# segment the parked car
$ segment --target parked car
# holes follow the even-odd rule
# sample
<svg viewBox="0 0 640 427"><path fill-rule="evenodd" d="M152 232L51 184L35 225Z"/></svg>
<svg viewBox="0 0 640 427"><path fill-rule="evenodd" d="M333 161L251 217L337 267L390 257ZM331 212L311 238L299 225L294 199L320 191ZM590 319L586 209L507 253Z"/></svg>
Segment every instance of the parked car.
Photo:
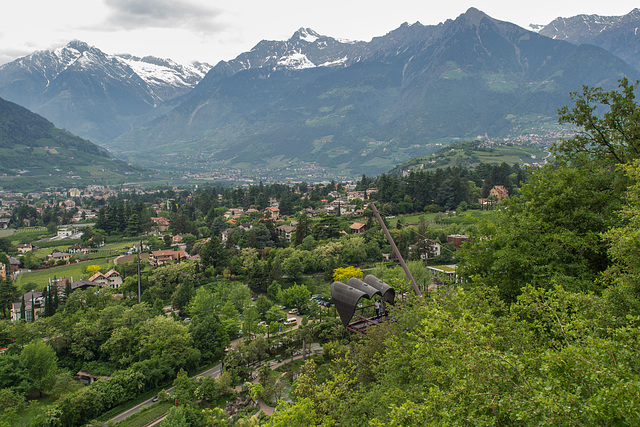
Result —
<svg viewBox="0 0 640 427"><path fill-rule="evenodd" d="M289 310L288 313L289 314L298 314L298 309L296 308L292 308L294 309Z"/></svg>
<svg viewBox="0 0 640 427"><path fill-rule="evenodd" d="M290 318L289 318L285 321L284 325L287 326L297 325L297 319L293 317Z"/></svg>

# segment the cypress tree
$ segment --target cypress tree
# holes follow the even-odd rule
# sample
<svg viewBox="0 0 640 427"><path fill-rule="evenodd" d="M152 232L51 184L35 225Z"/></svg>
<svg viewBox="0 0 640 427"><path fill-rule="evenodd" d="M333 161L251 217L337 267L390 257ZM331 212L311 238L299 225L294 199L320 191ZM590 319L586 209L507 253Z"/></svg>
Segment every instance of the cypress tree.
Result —
<svg viewBox="0 0 640 427"><path fill-rule="evenodd" d="M25 299L23 294L22 298L22 302L20 310L20 318L21 320L25 320L26 313L25 312Z"/></svg>
<svg viewBox="0 0 640 427"><path fill-rule="evenodd" d="M59 305L59 290L57 284L54 284L53 289L53 294L51 298L52 300L52 306L51 315L55 314ZM68 280L65 281L68 282Z"/></svg>
<svg viewBox="0 0 640 427"><path fill-rule="evenodd" d="M44 305L44 316L47 317L51 315L51 309L49 299L50 301L49 288L50 290L50 285L49 285L44 289L43 293Z"/></svg>
<svg viewBox="0 0 640 427"><path fill-rule="evenodd" d="M65 284L64 297L65 295L65 301L68 299L72 291L71 282L69 279Z"/></svg>

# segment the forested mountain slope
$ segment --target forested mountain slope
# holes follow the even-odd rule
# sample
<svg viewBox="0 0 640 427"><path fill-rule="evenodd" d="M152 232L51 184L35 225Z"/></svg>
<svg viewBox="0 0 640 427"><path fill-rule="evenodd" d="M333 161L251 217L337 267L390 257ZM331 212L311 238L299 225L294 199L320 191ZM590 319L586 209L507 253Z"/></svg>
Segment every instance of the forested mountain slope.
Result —
<svg viewBox="0 0 640 427"><path fill-rule="evenodd" d="M138 179L143 175L148 177L149 171L112 158L105 150L92 143L53 126L51 122L18 105L0 98L0 176L0 185L6 188L23 187L27 184L33 189L65 184L78 185L83 182L100 184L129 181Z"/></svg>

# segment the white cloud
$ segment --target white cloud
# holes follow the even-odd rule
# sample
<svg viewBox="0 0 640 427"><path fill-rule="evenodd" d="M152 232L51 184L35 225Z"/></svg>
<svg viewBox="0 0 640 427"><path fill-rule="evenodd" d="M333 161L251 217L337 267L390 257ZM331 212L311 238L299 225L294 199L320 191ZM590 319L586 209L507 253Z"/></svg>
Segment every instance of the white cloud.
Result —
<svg viewBox="0 0 640 427"><path fill-rule="evenodd" d="M104 0L109 11L106 20L106 26L113 28L120 28L128 30L146 28L186 28L197 31L213 31L220 30L222 26L215 21L223 12L205 5L182 0Z"/></svg>

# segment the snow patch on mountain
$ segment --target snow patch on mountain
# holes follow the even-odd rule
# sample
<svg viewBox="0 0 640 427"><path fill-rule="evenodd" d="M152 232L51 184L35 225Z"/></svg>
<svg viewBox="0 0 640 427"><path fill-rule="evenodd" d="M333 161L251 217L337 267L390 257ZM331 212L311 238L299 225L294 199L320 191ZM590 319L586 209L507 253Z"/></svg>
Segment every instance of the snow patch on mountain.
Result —
<svg viewBox="0 0 640 427"><path fill-rule="evenodd" d="M347 63L348 57L346 56L343 57L332 61L328 61L319 65L321 67L333 67Z"/></svg>
<svg viewBox="0 0 640 427"><path fill-rule="evenodd" d="M141 58L124 54L116 57L125 63L141 78L150 85L167 84L174 87L193 87L202 79L211 66L205 63L196 62L188 65L179 64L169 59L163 59L152 57Z"/></svg>
<svg viewBox="0 0 640 427"><path fill-rule="evenodd" d="M297 52L281 58L277 61L277 65L290 69L300 70L301 69L313 68L317 66L313 62L309 60L305 54Z"/></svg>
<svg viewBox="0 0 640 427"><path fill-rule="evenodd" d="M181 86L185 85L184 79L173 69L166 67L140 61L128 59L118 58L124 61L134 72L146 82L152 84L156 84L163 82L175 86Z"/></svg>

